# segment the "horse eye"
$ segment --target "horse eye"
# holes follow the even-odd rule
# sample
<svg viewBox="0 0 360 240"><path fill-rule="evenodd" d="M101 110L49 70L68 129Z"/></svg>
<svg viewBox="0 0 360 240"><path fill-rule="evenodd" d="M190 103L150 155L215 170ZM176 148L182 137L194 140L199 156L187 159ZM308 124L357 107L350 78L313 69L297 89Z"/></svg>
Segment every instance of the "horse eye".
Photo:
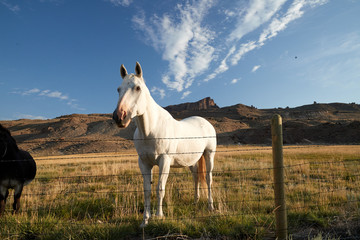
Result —
<svg viewBox="0 0 360 240"><path fill-rule="evenodd" d="M120 86L118 89L117 87L117 91L119 94L121 90Z"/></svg>
<svg viewBox="0 0 360 240"><path fill-rule="evenodd" d="M136 91L140 91L141 90L140 86L137 86L136 89Z"/></svg>

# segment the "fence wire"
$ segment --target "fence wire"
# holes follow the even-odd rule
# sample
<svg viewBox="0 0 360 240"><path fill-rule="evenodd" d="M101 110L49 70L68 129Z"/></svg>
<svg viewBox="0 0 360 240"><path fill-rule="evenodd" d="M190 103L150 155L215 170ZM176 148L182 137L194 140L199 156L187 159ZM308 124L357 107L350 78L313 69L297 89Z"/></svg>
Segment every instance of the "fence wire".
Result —
<svg viewBox="0 0 360 240"><path fill-rule="evenodd" d="M82 159L112 159L102 164L105 169L107 164L133 164L137 168L136 160L129 158L139 156L135 154L126 154L120 155L104 154L100 156L66 156L58 158L44 157L35 160L40 164L45 161L50 161L55 165L59 165L58 161L74 159L74 163L62 163L64 169L62 173L52 172L51 167L45 168L44 164L38 170L38 175L30 185L24 188L22 206L20 214L26 216L55 216L70 220L56 222L68 226L83 225L78 221L85 220L86 224L95 225L133 223L134 216L140 220L144 208L143 203L142 173L138 172L122 170L116 173L83 175L66 169L68 164L80 165L75 160ZM206 197L202 198L198 205L193 204L193 194L194 190L191 172L170 172L163 206L167 221L200 221L211 218L239 217L243 219L262 215L267 216L268 227L273 229L273 221L274 203L272 173L273 169L271 162L258 160L258 166L233 169L217 169L213 171L214 183L212 188L214 193L214 204L217 211L212 213L206 211ZM305 214L310 211L332 216L341 215L351 215L355 218L360 216L359 208L360 204L360 170L360 159L343 159L331 161L318 161L302 159L300 163L289 164L284 166L288 211L290 215ZM268 148L232 149L218 150L215 152L229 155L257 151L272 151ZM152 211L156 211L156 182L152 187ZM188 206L193 214L182 215L180 209ZM307 148L302 146L286 146L283 150ZM204 194L207 186L201 186L199 191ZM29 224L42 224L42 222L30 221ZM154 172L155 183L159 173ZM9 203L5 211L11 212ZM9 233L8 236L17 236L17 233ZM6 224L6 220L0 220L0 224ZM173 154L195 154L191 152ZM239 159L239 167L244 162ZM264 222L259 222L258 226L263 226Z"/></svg>

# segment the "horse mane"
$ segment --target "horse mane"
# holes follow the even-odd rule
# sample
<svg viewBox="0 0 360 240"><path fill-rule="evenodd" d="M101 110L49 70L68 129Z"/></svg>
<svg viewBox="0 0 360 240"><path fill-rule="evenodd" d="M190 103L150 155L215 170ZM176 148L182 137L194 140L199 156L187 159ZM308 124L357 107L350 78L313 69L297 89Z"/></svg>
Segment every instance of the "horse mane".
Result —
<svg viewBox="0 0 360 240"><path fill-rule="evenodd" d="M11 135L10 131L1 124L0 125L0 139L7 142L12 142L16 151L19 151L19 149L17 145L16 141Z"/></svg>
<svg viewBox="0 0 360 240"><path fill-rule="evenodd" d="M3 133L7 134L11 136L10 131L1 124L0 125L0 132L5 132Z"/></svg>

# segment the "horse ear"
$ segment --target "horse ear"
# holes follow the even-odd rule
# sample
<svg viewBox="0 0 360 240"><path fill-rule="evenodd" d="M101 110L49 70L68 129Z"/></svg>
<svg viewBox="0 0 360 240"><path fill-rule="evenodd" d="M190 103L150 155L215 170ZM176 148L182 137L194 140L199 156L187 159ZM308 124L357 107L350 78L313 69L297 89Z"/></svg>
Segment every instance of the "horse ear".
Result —
<svg viewBox="0 0 360 240"><path fill-rule="evenodd" d="M124 79L127 74L128 74L126 69L123 64L122 64L120 68L120 73L122 78Z"/></svg>
<svg viewBox="0 0 360 240"><path fill-rule="evenodd" d="M139 62L136 62L135 71L137 77L142 78L142 70L140 65Z"/></svg>

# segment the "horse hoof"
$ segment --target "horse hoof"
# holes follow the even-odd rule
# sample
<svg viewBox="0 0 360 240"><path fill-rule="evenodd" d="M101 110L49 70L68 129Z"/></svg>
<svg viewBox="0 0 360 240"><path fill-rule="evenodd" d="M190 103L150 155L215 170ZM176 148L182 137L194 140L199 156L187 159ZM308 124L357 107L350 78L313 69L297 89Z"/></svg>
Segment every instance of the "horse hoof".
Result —
<svg viewBox="0 0 360 240"><path fill-rule="evenodd" d="M157 220L164 220L165 218L165 216L163 215L155 215L153 218Z"/></svg>
<svg viewBox="0 0 360 240"><path fill-rule="evenodd" d="M140 228L145 228L148 224L148 220L145 220L141 223Z"/></svg>
<svg viewBox="0 0 360 240"><path fill-rule="evenodd" d="M212 212L215 210L212 204L208 206L208 210Z"/></svg>

